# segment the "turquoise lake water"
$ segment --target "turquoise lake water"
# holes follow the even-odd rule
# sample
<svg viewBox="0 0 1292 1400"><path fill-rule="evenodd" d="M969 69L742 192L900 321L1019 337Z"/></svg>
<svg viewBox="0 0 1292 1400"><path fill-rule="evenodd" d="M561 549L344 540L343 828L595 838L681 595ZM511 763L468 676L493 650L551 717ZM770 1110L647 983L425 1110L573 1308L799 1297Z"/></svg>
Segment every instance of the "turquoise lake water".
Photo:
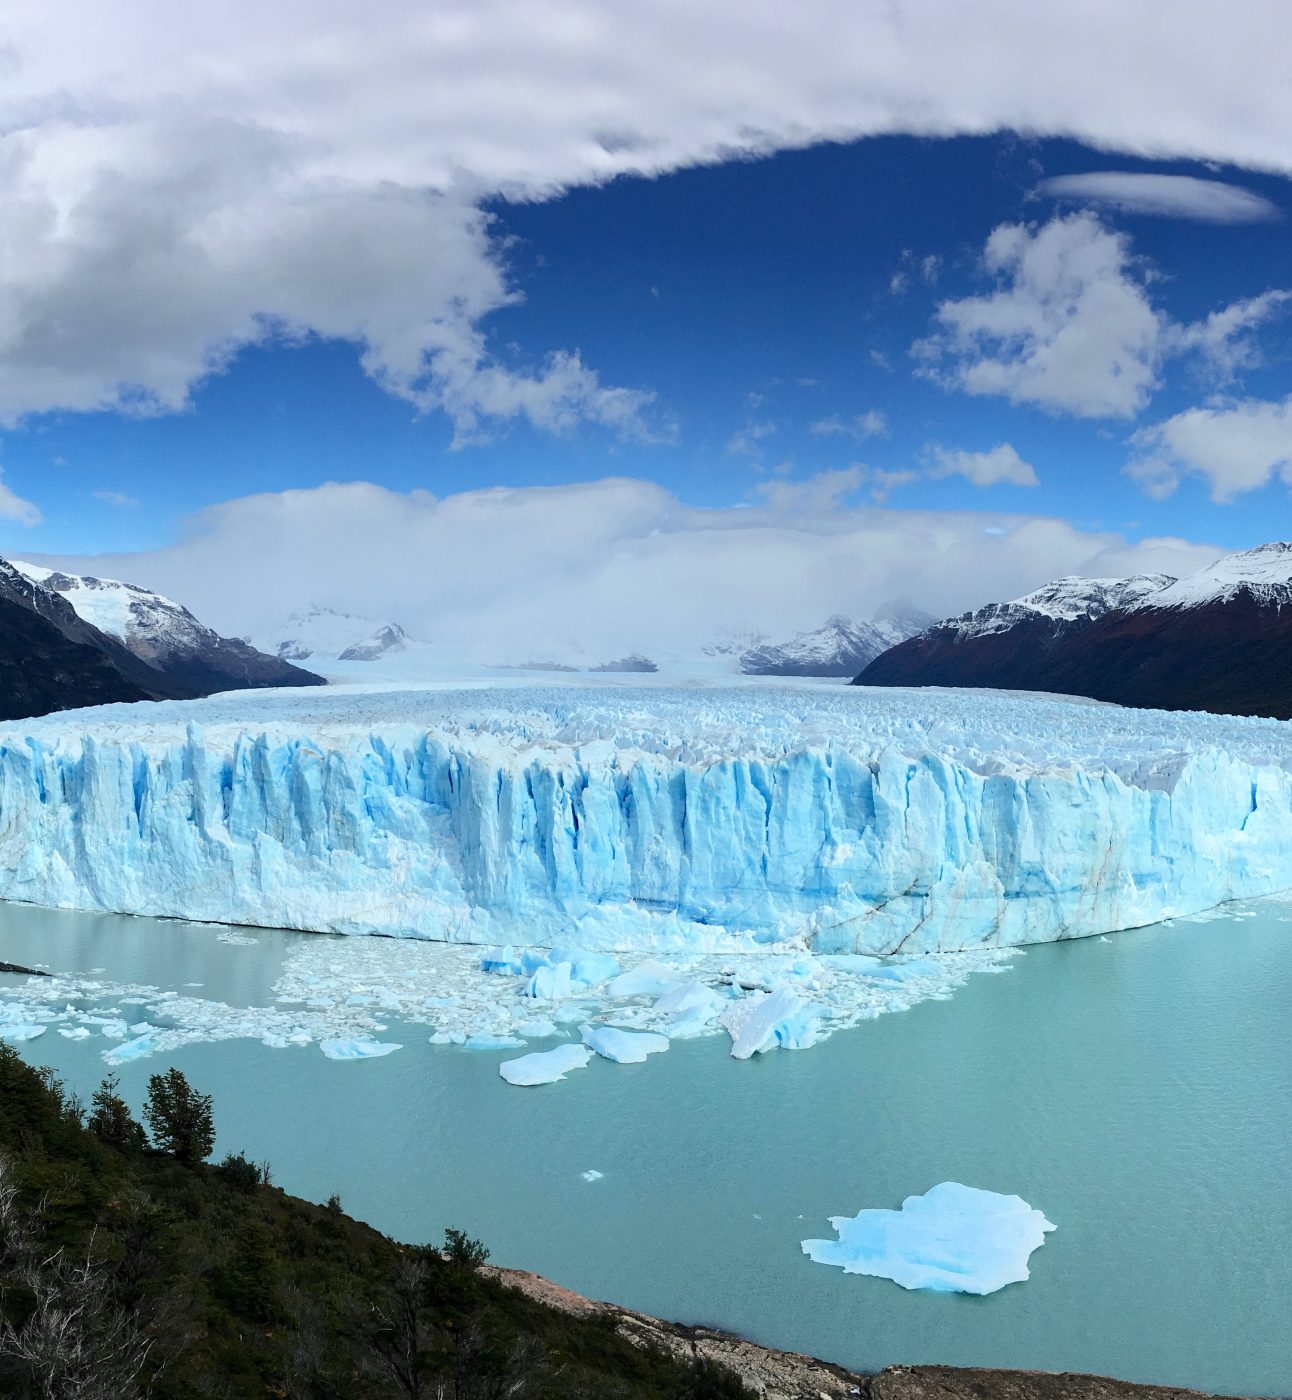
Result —
<svg viewBox="0 0 1292 1400"><path fill-rule="evenodd" d="M449 1224L483 1238L497 1262L539 1271L576 1290L681 1320L705 1322L865 1370L912 1361L1084 1370L1244 1394L1292 1394L1292 908L1273 902L1190 922L1030 949L1003 974L975 976L949 999L878 1018L805 1051L732 1061L725 1036L680 1043L641 1066L594 1065L563 1083L529 1091L507 1087L496 1074L503 1053L428 1046L426 1028L387 1023L404 1050L371 1061L331 1062L314 1047L272 1050L250 1039L196 1045L121 1067L123 1092L138 1105L147 1076L173 1061L217 1101L218 1149L270 1160L277 1184L317 1200L339 1191L348 1211L403 1239L433 1239ZM1022 1196L1059 1227L1031 1258L1032 1279L985 1298L917 1293L811 1263L798 1242L831 1234L826 1217L889 1206L947 1179ZM306 935L257 931L254 946L221 944L212 928L0 905L0 958L174 988L200 980L203 995L239 1005L264 1004L289 946ZM19 1048L87 1097L104 1073L101 1039L73 1043L52 1032Z"/></svg>

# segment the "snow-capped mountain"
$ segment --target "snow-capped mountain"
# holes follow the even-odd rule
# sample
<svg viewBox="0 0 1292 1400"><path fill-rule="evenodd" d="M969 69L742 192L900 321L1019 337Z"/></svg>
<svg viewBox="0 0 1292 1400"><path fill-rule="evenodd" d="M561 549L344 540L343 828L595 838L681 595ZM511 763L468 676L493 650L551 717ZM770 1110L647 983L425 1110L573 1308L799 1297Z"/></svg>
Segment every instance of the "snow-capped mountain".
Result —
<svg viewBox="0 0 1292 1400"><path fill-rule="evenodd" d="M841 614L830 617L823 627L799 634L790 641L779 645L761 644L745 650L740 657L740 670L747 675L784 676L851 677L885 651L928 626L933 618L911 607L890 605L869 622L855 622Z"/></svg>
<svg viewBox="0 0 1292 1400"><path fill-rule="evenodd" d="M377 660L407 649L413 642L399 623L320 607L314 607L291 615L281 624L258 639L263 649L284 660L292 662L361 661Z"/></svg>
<svg viewBox="0 0 1292 1400"><path fill-rule="evenodd" d="M1223 713L1292 717L1292 543L1273 543L1227 556L1183 580L1154 574L1122 580L1064 578L1021 598L936 624L877 658L855 678L862 685L936 685L1038 690L1081 695L1128 705L1168 709L1205 709Z"/></svg>
<svg viewBox="0 0 1292 1400"><path fill-rule="evenodd" d="M116 641L134 657L172 682L165 692L189 696L204 695L232 689L323 684L322 678L261 652L240 639L225 638L201 622L180 603L142 587L122 581L74 575L16 560L12 567L39 589L64 601L83 622Z"/></svg>

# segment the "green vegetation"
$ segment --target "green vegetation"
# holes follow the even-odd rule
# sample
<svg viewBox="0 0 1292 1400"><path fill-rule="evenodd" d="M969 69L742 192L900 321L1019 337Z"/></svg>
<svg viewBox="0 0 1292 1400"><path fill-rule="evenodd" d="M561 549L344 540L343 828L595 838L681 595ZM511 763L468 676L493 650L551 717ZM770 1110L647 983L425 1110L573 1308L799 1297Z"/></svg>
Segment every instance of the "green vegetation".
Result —
<svg viewBox="0 0 1292 1400"><path fill-rule="evenodd" d="M94 1096L88 1115L48 1072L31 1068L10 1048L0 1044L0 1395L18 1400L181 1400L280 1397L284 1400L542 1400L573 1396L601 1400L736 1400L751 1395L732 1374L707 1362L690 1365L631 1344L601 1317L578 1318L537 1302L481 1270L488 1253L479 1242L450 1229L443 1250L399 1245L342 1213L339 1198L319 1207L270 1186L268 1169L239 1153L207 1166L214 1138L211 1103L176 1070L151 1078L146 1111L153 1147L109 1078Z"/></svg>

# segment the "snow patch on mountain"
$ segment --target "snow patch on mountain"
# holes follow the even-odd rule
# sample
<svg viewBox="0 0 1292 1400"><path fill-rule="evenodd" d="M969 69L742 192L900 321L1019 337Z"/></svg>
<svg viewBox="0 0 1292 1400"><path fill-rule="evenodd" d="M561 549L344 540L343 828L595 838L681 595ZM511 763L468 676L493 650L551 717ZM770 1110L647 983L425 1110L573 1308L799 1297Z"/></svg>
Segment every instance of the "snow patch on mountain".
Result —
<svg viewBox="0 0 1292 1400"><path fill-rule="evenodd" d="M1229 602L1243 595L1249 596L1260 606L1280 608L1292 605L1292 542L1272 542L1226 556L1207 567L1182 579L1172 581L1159 592L1126 605L1141 608L1185 609Z"/></svg>
<svg viewBox="0 0 1292 1400"><path fill-rule="evenodd" d="M317 606L291 615L285 621L265 631L258 639L258 645L272 654L290 662L369 661L381 659L406 650L412 645L412 640L402 626L395 622Z"/></svg>
<svg viewBox="0 0 1292 1400"><path fill-rule="evenodd" d="M1148 574L1122 578L1090 578L1066 575L1014 600L995 604L937 623L935 627L953 629L959 641L1006 631L1030 619L1043 618L1063 626L1093 621L1110 611L1143 605L1177 582L1172 575Z"/></svg>
<svg viewBox="0 0 1292 1400"><path fill-rule="evenodd" d="M933 622L933 617L909 606L899 608L891 606L881 612L870 622L855 622L843 615L833 615L821 628L797 634L791 641L778 645L764 643L746 649L740 656L740 668L745 675L852 677L886 650L921 631Z"/></svg>

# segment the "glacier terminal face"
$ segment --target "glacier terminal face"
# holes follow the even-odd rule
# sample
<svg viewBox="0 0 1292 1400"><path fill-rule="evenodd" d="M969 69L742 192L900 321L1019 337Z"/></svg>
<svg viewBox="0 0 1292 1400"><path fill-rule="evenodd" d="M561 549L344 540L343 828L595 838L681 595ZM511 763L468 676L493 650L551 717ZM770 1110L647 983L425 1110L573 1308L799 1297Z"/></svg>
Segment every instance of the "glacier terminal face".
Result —
<svg viewBox="0 0 1292 1400"><path fill-rule="evenodd" d="M774 684L686 689L628 684L236 694L196 702L103 706L0 728L0 898L66 907L311 930L394 935L493 945L573 945L589 951L798 947L815 954L914 954L1017 945L1136 926L1292 887L1292 730L1287 723L1123 709L1049 697Z"/></svg>

